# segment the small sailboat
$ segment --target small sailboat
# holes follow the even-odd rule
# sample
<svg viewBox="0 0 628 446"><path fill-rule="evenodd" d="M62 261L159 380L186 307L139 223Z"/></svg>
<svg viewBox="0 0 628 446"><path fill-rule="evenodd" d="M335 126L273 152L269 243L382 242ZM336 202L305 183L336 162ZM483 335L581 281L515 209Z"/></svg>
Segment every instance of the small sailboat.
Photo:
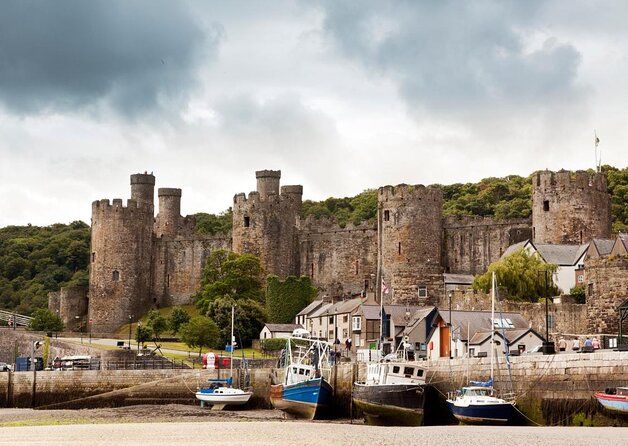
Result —
<svg viewBox="0 0 628 446"><path fill-rule="evenodd" d="M508 400L497 397L493 385L494 341L494 334L495 330L493 325L491 332L491 362L490 377L488 381L484 382L471 381L469 386L465 386L457 392L456 396L447 399L447 404L452 414L460 421L464 423L477 424L506 424L511 418L514 412L515 404L515 400ZM494 313L496 289L497 288L495 275L493 272L492 279L492 309L491 324L494 320Z"/></svg>
<svg viewBox="0 0 628 446"><path fill-rule="evenodd" d="M329 342L308 338L291 336L287 341L280 360L280 364L284 369L284 378L282 383L271 385L270 394L270 400L273 406L295 417L312 420L316 417L324 416L327 408L331 405L333 394L333 389L330 383L331 369L329 360L330 346Z"/></svg>
<svg viewBox="0 0 628 446"><path fill-rule="evenodd" d="M237 406L246 404L252 395L252 392L245 391L239 388L233 388L233 352L235 344L234 331L234 306L232 306L231 323L230 361L230 377L227 379L208 379L209 384L208 386L197 389L196 398L201 401L202 405L206 404L212 406L212 410L221 410L226 406Z"/></svg>

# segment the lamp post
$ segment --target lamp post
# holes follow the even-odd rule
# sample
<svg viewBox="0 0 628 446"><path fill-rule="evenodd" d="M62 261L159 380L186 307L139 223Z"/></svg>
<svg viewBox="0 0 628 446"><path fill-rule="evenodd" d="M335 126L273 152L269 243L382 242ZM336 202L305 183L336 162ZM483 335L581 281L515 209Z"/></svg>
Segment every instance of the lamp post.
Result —
<svg viewBox="0 0 628 446"><path fill-rule="evenodd" d="M549 306L548 279L548 275L549 271L546 269L543 270L544 276L544 283L545 291L544 289L545 301L545 320L546 332L545 341L543 342L542 349L544 355L555 354L555 347L554 342L550 342L549 337Z"/></svg>
<svg viewBox="0 0 628 446"><path fill-rule="evenodd" d="M128 344L128 349L131 350L131 327L132 315L130 315L128 316L129 322L129 327Z"/></svg>
<svg viewBox="0 0 628 446"><path fill-rule="evenodd" d="M449 349L449 356L451 360L452 358L452 325L453 327L452 318L452 300L453 292L451 289L448 293L449 303L449 321L448 325Z"/></svg>

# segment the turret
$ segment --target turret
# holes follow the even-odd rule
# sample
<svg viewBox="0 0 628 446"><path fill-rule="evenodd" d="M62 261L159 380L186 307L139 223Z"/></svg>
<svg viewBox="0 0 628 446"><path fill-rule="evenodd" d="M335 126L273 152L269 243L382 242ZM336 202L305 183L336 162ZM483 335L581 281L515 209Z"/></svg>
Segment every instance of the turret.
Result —
<svg viewBox="0 0 628 446"><path fill-rule="evenodd" d="M131 175L131 199L134 199L140 205L147 204L153 206L154 204L154 195L155 177L151 174L143 173L145 174L137 174Z"/></svg>
<svg viewBox="0 0 628 446"><path fill-rule="evenodd" d="M257 192L259 193L262 200L265 200L268 195L272 194L279 195L279 187L281 175L281 171L264 170L255 172L257 181Z"/></svg>
<svg viewBox="0 0 628 446"><path fill-rule="evenodd" d="M535 242L551 244L584 244L595 238L611 238L611 217L610 196L607 189L606 177L601 173L590 174L584 171L571 172L563 170L558 172L543 171L533 174L533 237Z"/></svg>
<svg viewBox="0 0 628 446"><path fill-rule="evenodd" d="M170 188L158 188L159 210L159 214L157 215L155 232L157 237L164 235L175 235L179 232L182 217L180 216L182 189Z"/></svg>

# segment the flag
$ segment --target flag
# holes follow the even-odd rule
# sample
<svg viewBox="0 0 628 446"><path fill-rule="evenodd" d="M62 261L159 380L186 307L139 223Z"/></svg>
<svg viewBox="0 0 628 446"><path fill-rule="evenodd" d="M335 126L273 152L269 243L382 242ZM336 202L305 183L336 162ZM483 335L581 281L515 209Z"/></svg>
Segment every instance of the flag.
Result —
<svg viewBox="0 0 628 446"><path fill-rule="evenodd" d="M600 141L598 137L596 135L595 138L595 143L596 147L598 146Z"/></svg>
<svg viewBox="0 0 628 446"><path fill-rule="evenodd" d="M382 294L387 294L389 293L389 289L385 282L383 277L382 276L382 281L381 288Z"/></svg>

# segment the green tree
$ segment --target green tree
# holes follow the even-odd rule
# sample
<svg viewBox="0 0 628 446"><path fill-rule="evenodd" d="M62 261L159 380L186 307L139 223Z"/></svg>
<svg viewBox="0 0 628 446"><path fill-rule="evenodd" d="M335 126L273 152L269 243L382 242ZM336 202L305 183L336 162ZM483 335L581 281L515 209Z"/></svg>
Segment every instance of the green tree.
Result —
<svg viewBox="0 0 628 446"><path fill-rule="evenodd" d="M539 297L545 296L545 271L548 271L547 276L549 281L548 286L548 294L555 295L558 291L552 281L553 274L558 266L551 264L547 264L535 254L530 255L522 248L510 255L491 264L485 274L476 276L472 285L474 289L490 292L492 272L495 272L498 285L500 292L505 292L507 297L513 300L537 301Z"/></svg>
<svg viewBox="0 0 628 446"><path fill-rule="evenodd" d="M264 297L262 286L262 272L259 258L250 254L238 254L223 250L216 250L211 253L206 262L201 281L201 289L193 298L197 307L203 313L207 313L212 302L219 298L228 298L239 301L244 299L262 302Z"/></svg>
<svg viewBox="0 0 628 446"><path fill-rule="evenodd" d="M135 335L135 339L138 343L138 347L146 342L148 342L151 338L152 333L152 329L148 326L138 324L136 328Z"/></svg>
<svg viewBox="0 0 628 446"><path fill-rule="evenodd" d="M189 321L191 317L183 308L179 307L175 307L170 315L168 321L168 325L171 331L176 335L179 331L181 326Z"/></svg>
<svg viewBox="0 0 628 446"><path fill-rule="evenodd" d="M196 222L195 232L199 234L209 234L213 235L218 233L227 234L232 228L232 222L233 218L232 213L232 208L229 208L228 210L219 214L219 215L203 213L198 213L194 215Z"/></svg>
<svg viewBox="0 0 628 446"><path fill-rule="evenodd" d="M57 332L63 331L64 327L64 324L61 318L48 309L36 309L32 315L33 319L29 323L29 328L34 331Z"/></svg>
<svg viewBox="0 0 628 446"><path fill-rule="evenodd" d="M297 314L310 303L317 296L317 289L313 287L310 278L306 276L299 277L291 276L287 277L285 281L281 281L277 276L267 276L267 283L266 308L268 315L268 321L272 323L292 323Z"/></svg>
<svg viewBox="0 0 628 446"><path fill-rule="evenodd" d="M586 302L586 298L585 291L584 287L580 286L576 286L570 289L570 296L573 298L576 303L581 304L587 303Z"/></svg>
<svg viewBox="0 0 628 446"><path fill-rule="evenodd" d="M214 347L221 348L225 345L228 345L231 333L231 311L232 305L235 305L234 318L234 335L238 343L242 347L247 347L251 345L253 339L258 339L261 331L267 319L265 308L260 302L250 299L241 299L236 302L233 298L226 297L214 300L210 306L207 315L216 322L220 331L218 342Z"/></svg>
<svg viewBox="0 0 628 446"><path fill-rule="evenodd" d="M219 338L219 329L215 322L209 318L204 316L196 316L192 318L180 328L182 341L189 347L192 349L199 348L199 358L201 355L203 348L208 348L216 345Z"/></svg>
<svg viewBox="0 0 628 446"><path fill-rule="evenodd" d="M148 325L152 332L152 334L156 340L159 340L162 333L167 330L168 326L168 321L157 309L153 309L149 311L147 319Z"/></svg>

